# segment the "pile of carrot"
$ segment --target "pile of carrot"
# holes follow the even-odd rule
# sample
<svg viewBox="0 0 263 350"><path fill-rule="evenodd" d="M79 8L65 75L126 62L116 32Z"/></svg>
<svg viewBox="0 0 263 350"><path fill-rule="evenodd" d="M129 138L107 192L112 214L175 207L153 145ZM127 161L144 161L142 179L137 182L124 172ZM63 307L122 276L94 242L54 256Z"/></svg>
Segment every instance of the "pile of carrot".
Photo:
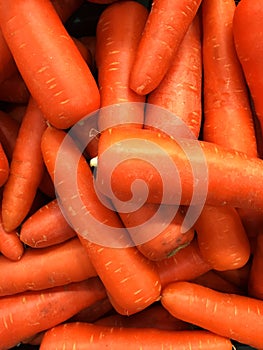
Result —
<svg viewBox="0 0 263 350"><path fill-rule="evenodd" d="M242 345L255 349L263 349L263 101L263 42L261 26L263 18L263 1L235 0L158 0L144 2L133 0L0 0L0 311L0 350L33 346L39 350L92 349L122 349L231 350ZM73 35L67 27L68 20L87 6L97 6L96 35Z"/></svg>

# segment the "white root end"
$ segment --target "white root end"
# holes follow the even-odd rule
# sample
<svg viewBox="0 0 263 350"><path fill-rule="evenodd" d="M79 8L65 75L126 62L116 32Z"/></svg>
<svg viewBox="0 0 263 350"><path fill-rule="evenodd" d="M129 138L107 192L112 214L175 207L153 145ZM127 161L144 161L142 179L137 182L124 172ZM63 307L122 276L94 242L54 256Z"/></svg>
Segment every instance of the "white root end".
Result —
<svg viewBox="0 0 263 350"><path fill-rule="evenodd" d="M90 167L97 167L98 165L98 156L94 157L90 160Z"/></svg>

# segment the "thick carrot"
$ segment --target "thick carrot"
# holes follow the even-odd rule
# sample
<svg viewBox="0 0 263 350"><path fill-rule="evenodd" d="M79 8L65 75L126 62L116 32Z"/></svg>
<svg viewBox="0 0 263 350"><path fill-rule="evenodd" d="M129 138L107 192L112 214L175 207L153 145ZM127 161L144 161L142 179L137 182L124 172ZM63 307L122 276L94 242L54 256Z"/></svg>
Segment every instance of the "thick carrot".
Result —
<svg viewBox="0 0 263 350"><path fill-rule="evenodd" d="M202 258L196 239L194 239L188 246L180 250L176 254L169 258L161 260L156 262L156 266L160 277L161 283L163 288L171 282L176 281L187 280L191 280L209 271L211 268L206 261Z"/></svg>
<svg viewBox="0 0 263 350"><path fill-rule="evenodd" d="M34 214L24 221L21 227L20 232L20 238L25 244L34 248L40 248L50 246L56 244L61 243L75 236L76 233L65 218L57 201L57 199L54 199L38 210Z"/></svg>
<svg viewBox="0 0 263 350"><path fill-rule="evenodd" d="M145 116L145 128L153 128L160 132L162 130L176 136L176 131L179 127L178 119L182 120L190 130L189 135L198 138L200 132L202 115L202 105L201 101L202 95L202 57L200 25L200 16L198 12L189 27L181 43L168 71L156 89L148 94ZM161 117L159 109L154 107L156 105L166 109L170 112L167 118ZM177 130L179 135L181 129Z"/></svg>
<svg viewBox="0 0 263 350"><path fill-rule="evenodd" d="M209 332L200 330L180 331L175 331L163 330L152 328L139 328L110 327L84 323L67 323L53 328L45 333L42 342L40 346L40 350L61 350L66 347L70 349L76 348L100 349L100 350L110 348L116 350L124 349L131 350L143 349L146 350L168 349L175 350L186 350L209 349L232 350L232 342L228 339Z"/></svg>
<svg viewBox="0 0 263 350"><path fill-rule="evenodd" d="M202 3L203 41L204 90L204 112L203 135L203 140L214 142L220 145L238 150L248 154L250 156L257 157L257 147L252 113L248 91L242 68L237 55L234 43L233 34L233 18L236 8L236 6L233 0L204 0Z"/></svg>
<svg viewBox="0 0 263 350"><path fill-rule="evenodd" d="M146 203L136 210L123 212L121 208L124 208L114 204L123 222L139 251L149 259L155 261L164 259L171 256L191 242L194 237L194 228L189 228L184 231L183 229L185 215L179 210L178 211L172 206L162 205L162 208L155 204Z"/></svg>
<svg viewBox="0 0 263 350"><path fill-rule="evenodd" d="M160 294L160 283L158 274L153 263L144 257L135 247L131 245L131 241L117 214L107 201L98 196L94 186L92 173L85 159L69 135L66 139L66 132L48 126L42 138L42 154L48 170L55 184L57 193L65 215L72 225L87 250L90 260L106 288L108 295L119 304L120 308L124 309L127 314L131 314L140 311L158 299ZM74 177L71 170L75 171ZM76 186L76 193L73 187Z"/></svg>
<svg viewBox="0 0 263 350"><path fill-rule="evenodd" d="M40 111L33 98L31 98L25 115L21 124L13 153L10 168L10 174L4 188L2 207L2 215L3 225L6 231L11 231L17 228L25 218L29 211L42 177L44 166L40 147L41 137L46 127L45 120L41 111Z"/></svg>
<svg viewBox="0 0 263 350"><path fill-rule="evenodd" d="M49 122L59 128L68 128L83 117L99 108L100 98L98 88L86 62L82 57L74 42L69 35L52 4L49 0L30 0L25 2L21 0L13 2L0 1L0 21L4 37L11 51L20 72L31 94L36 101L46 118Z"/></svg>
<svg viewBox="0 0 263 350"><path fill-rule="evenodd" d="M19 122L17 121L13 118L7 113L3 111L0 111L0 141L3 147L9 162L11 161L13 152L15 145L19 129Z"/></svg>
<svg viewBox="0 0 263 350"><path fill-rule="evenodd" d="M0 321L1 350L7 350L33 335L57 325L65 321L77 312L90 305L96 301L105 297L105 289L99 278L91 278L81 282L72 283L66 286L55 287L39 291L34 291L26 292L0 298L0 304L1 312Z"/></svg>
<svg viewBox="0 0 263 350"><path fill-rule="evenodd" d="M235 46L239 60L241 63L246 80L251 94L256 114L260 122L261 128L262 130L263 122L263 103L261 93L263 86L263 74L261 60L263 53L263 46L261 40L261 25L263 13L261 4L258 2L252 2L247 0L243 0L237 5L233 19L233 30Z"/></svg>
<svg viewBox="0 0 263 350"><path fill-rule="evenodd" d="M108 108L100 110L98 118L99 129L103 130L109 127L127 125L142 127L144 118L144 105L145 97L139 95L129 87L129 77L139 41L148 15L148 12L145 6L133 0L127 1L118 2L106 7L100 16L96 29L96 64L98 72L98 81L101 98L101 107L104 107L125 102L143 102L140 104L132 103L121 108L121 104L118 109Z"/></svg>
<svg viewBox="0 0 263 350"><path fill-rule="evenodd" d="M202 203L215 206L226 205L238 207L263 209L263 198L261 189L263 185L263 160L250 157L243 153L208 142L187 139L175 140L150 130L141 129L128 131L123 128L117 131L113 128L100 136L98 155L98 163L96 175L96 185L101 192L110 197L114 195L121 200L131 200L131 185L135 180L140 179L144 181L148 188L147 197L145 193L145 188L139 182L137 189L140 196L144 195L147 201L153 203L195 205ZM193 193L198 195L193 198Z"/></svg>
<svg viewBox="0 0 263 350"><path fill-rule="evenodd" d="M67 284L74 282L78 282L97 275L93 267L85 250L76 237L71 240L57 245L53 247L37 249L27 248L19 261L12 262L1 255L0 260L1 271L0 282L0 295L3 296L23 292L29 290L39 290Z"/></svg>
<svg viewBox="0 0 263 350"><path fill-rule="evenodd" d="M197 233L197 238L201 254L211 267L216 270L227 270L241 268L246 264L250 256L250 244L247 235L237 211L235 208L226 206L216 207L205 205L194 226Z"/></svg>
<svg viewBox="0 0 263 350"><path fill-rule="evenodd" d="M163 0L157 0L152 3L151 9L138 48L135 58L134 64L131 71L130 82L130 87L139 94L145 95L154 90L159 84L164 77L170 66L185 34L194 17L197 12L201 2L200 0L189 1L189 0L180 1L176 0L167 1Z"/></svg>
<svg viewBox="0 0 263 350"><path fill-rule="evenodd" d="M262 273L263 261L262 257L263 247L263 235L262 231L257 235L256 242L256 246L252 259L251 268L249 272L248 283L248 294L253 297L263 300L263 284Z"/></svg>
<svg viewBox="0 0 263 350"><path fill-rule="evenodd" d="M225 293L219 292L203 286L194 283L181 281L172 283L165 288L162 293L162 297L161 301L163 306L173 315L183 320L194 324L217 334L257 348L263 346L263 336L262 332L263 322L262 316L263 308L263 301L254 298L241 295Z"/></svg>

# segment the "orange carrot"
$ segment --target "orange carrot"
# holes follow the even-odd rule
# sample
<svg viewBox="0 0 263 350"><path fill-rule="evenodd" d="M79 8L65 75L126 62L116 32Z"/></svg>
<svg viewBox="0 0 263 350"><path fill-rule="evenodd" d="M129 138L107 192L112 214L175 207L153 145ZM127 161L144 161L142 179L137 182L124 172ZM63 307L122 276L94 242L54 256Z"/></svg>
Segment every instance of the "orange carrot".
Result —
<svg viewBox="0 0 263 350"><path fill-rule="evenodd" d="M191 280L209 271L211 268L206 261L204 261L200 253L198 245L195 238L188 246L180 250L176 254L169 258L161 260L156 262L156 266L160 276L161 283L163 288L169 283L174 281L187 280Z"/></svg>
<svg viewBox="0 0 263 350"><path fill-rule="evenodd" d="M12 160L10 166L10 175L5 185L4 189L2 207L2 215L3 225L6 231L11 231L17 228L22 222L29 211L33 201L43 173L43 162L40 145L42 135L46 127L46 124L43 115L32 98L31 98L25 115L21 124L13 153Z"/></svg>
<svg viewBox="0 0 263 350"><path fill-rule="evenodd" d="M4 230L1 218L1 215L0 218L0 251L7 259L15 261L20 260L24 252L24 246L20 239L20 238L17 231L8 232L8 233Z"/></svg>
<svg viewBox="0 0 263 350"><path fill-rule="evenodd" d="M42 138L42 154L48 170L55 184L57 193L65 215L72 225L86 249L90 260L106 288L108 294L128 315L137 312L146 307L158 299L160 294L160 283L158 274L153 263L140 254L136 247L132 246L130 239L117 214L109 207L98 196L94 188L92 172L70 135L65 139L67 133L48 126ZM76 171L75 176L72 175L72 168ZM76 193L72 186L77 184ZM100 236L96 235L100 231Z"/></svg>
<svg viewBox="0 0 263 350"><path fill-rule="evenodd" d="M0 295L3 296L23 292L29 290L40 290L57 286L64 285L74 282L78 282L97 275L93 267L85 250L79 242L78 238L73 239L55 246L46 248L36 249L27 248L19 261L13 262L0 255L1 276L0 277Z"/></svg>
<svg viewBox="0 0 263 350"><path fill-rule="evenodd" d="M74 42L69 35L52 4L49 0L32 0L26 1L21 0L14 2L0 1L0 21L4 37L16 62L18 68L31 94L36 101L43 113L46 119L52 124L59 128L68 128L83 117L96 110L99 106L100 100L98 88L86 62L82 57Z"/></svg>
<svg viewBox="0 0 263 350"><path fill-rule="evenodd" d="M99 349L104 349L111 348L117 350L125 348L128 350L141 348L145 350L155 350L165 348L180 350L187 349L197 350L198 349L209 350L213 349L228 350L232 349L232 345L229 339L217 335L210 332L200 330L180 331L173 331L150 328L139 328L110 327L84 323L67 323L53 328L47 331L40 346L40 350L62 350L65 345L70 349L76 346L80 348L87 347L92 350Z"/></svg>
<svg viewBox="0 0 263 350"><path fill-rule="evenodd" d="M194 226L197 233L197 238L201 254L204 260L206 260L211 267L216 270L227 270L239 268L245 265L249 259L250 255L250 244L238 212L232 207L216 207L205 205Z"/></svg>
<svg viewBox="0 0 263 350"><path fill-rule="evenodd" d="M6 182L8 178L10 169L9 168L9 164L7 156L5 152L1 143L0 144L0 188L5 185Z"/></svg>
<svg viewBox="0 0 263 350"><path fill-rule="evenodd" d="M190 130L189 134L193 137L198 138L201 126L202 110L201 97L202 99L202 90L201 86L202 80L202 59L201 44L200 21L200 16L198 11L189 27L181 43L168 71L156 89L149 93L147 100L145 119L145 128L155 129L159 132L164 131L176 135L176 130L179 126L177 118L180 118ZM170 114L168 118L160 117L160 109L153 107L157 105L168 110Z"/></svg>
<svg viewBox="0 0 263 350"><path fill-rule="evenodd" d="M219 292L203 286L194 283L181 281L169 284L163 291L161 301L163 306L174 316L222 336L230 338L237 341L257 348L263 346L263 335L261 331L263 326L262 311L263 313L263 301L242 295L232 294Z"/></svg>
<svg viewBox="0 0 263 350"><path fill-rule="evenodd" d="M131 69L137 48L148 14L146 7L138 2L132 0L130 1L121 1L107 6L100 16L96 30L96 54L95 58L98 71L98 82L100 90L101 100L101 107L108 106L125 102L145 102L145 97L139 95L129 88L129 78ZM127 126L127 124L134 126L142 127L144 118L144 103L136 104L120 106L117 110L108 108L100 110L98 120L99 129L103 130L109 127L116 126Z"/></svg>
<svg viewBox="0 0 263 350"><path fill-rule="evenodd" d="M243 153L208 142L189 139L176 140L147 129L128 130L120 127L118 131L113 129L101 133L98 152L98 164L96 174L96 185L99 191L111 198L114 194L120 200L131 200L131 184L138 179L143 180L148 187L147 202L169 204L196 205L202 203L215 206L226 205L245 208L263 209L263 198L261 189L263 185L263 161L258 158L250 157ZM192 199L194 190L199 195ZM140 197L141 185L141 181L138 185ZM163 183L167 192L163 193ZM175 176L179 178L180 181L175 180ZM110 182L108 174L111 174ZM112 172L113 163L115 167ZM119 159L123 160L118 164ZM159 166L158 171L155 166ZM193 169L197 170L193 174Z"/></svg>
<svg viewBox="0 0 263 350"><path fill-rule="evenodd" d="M75 236L76 233L65 218L57 201L57 199L54 199L38 210L31 216L24 221L21 227L20 232L20 237L21 241L30 246L34 248L40 248L50 246L56 244L61 243Z"/></svg>
<svg viewBox="0 0 263 350"><path fill-rule="evenodd" d="M59 324L65 321L77 312L90 305L96 301L105 297L105 288L99 279L92 278L81 282L72 283L66 286L55 287L39 291L34 291L26 292L0 298L0 304L1 312L0 321L1 349L9 349L24 340L36 334Z"/></svg>
<svg viewBox="0 0 263 350"><path fill-rule="evenodd" d="M159 84L164 77L170 66L185 34L197 12L201 2L200 0L189 1L189 0L180 1L176 0L167 1L163 0L157 0L152 3L151 10L146 23L142 37L139 44L130 78L130 87L139 94L145 95L154 90Z"/></svg>

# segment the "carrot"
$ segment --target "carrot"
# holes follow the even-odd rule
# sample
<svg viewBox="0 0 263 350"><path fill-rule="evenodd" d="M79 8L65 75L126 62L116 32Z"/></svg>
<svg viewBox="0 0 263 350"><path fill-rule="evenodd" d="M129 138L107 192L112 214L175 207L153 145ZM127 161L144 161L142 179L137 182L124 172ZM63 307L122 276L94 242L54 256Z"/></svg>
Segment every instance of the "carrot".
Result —
<svg viewBox="0 0 263 350"><path fill-rule="evenodd" d="M82 4L83 4L84 0L51 0L52 4L63 23L65 23L75 11L79 9Z"/></svg>
<svg viewBox="0 0 263 350"><path fill-rule="evenodd" d="M43 162L40 145L42 135L46 127L46 124L44 118L35 101L31 98L25 115L21 124L13 153L10 168L10 174L4 188L2 207L2 215L3 225L6 231L11 231L17 228L22 222L29 211L32 204L43 173Z"/></svg>
<svg viewBox="0 0 263 350"><path fill-rule="evenodd" d="M0 298L0 303L1 313L0 320L1 350L7 350L33 335L57 325L65 321L78 311L90 305L96 301L105 297L105 290L103 285L98 278L92 278L81 282L72 283L66 286L55 287L39 291L34 291L26 292Z"/></svg>
<svg viewBox="0 0 263 350"><path fill-rule="evenodd" d="M263 75L261 62L261 58L263 54L263 46L261 45L260 34L260 29L263 15L262 8L258 2L251 2L246 0L242 0L237 6L233 18L233 32L236 51L244 73L252 98L256 114L262 129L263 123L263 106L261 94L263 86Z"/></svg>
<svg viewBox="0 0 263 350"><path fill-rule="evenodd" d="M91 322L91 323L95 322L102 317L103 317L108 314L114 312L114 310L111 303L110 302L108 297L105 298L100 300L96 302L84 309L79 312L70 318L69 322Z"/></svg>
<svg viewBox="0 0 263 350"><path fill-rule="evenodd" d="M44 336L39 350L61 350L66 346L70 349L74 347L74 343L77 348L102 349L112 348L118 350L124 347L128 350L133 349L150 349L154 350L163 348L181 350L190 349L194 350L199 349L214 349L227 350L233 348L230 340L206 331L199 330L183 331L175 331L163 330L152 328L134 328L112 327L102 326L86 323L67 323L53 328L47 331Z"/></svg>
<svg viewBox="0 0 263 350"><path fill-rule="evenodd" d="M118 216L110 206L110 203L105 204L95 191L92 173L85 159L69 135L66 139L66 133L49 126L42 137L42 154L48 170L55 184L56 190L65 215L70 222L87 251L91 262L106 288L107 292L127 314L135 313L146 307L158 299L160 294L160 280L153 263L140 254L136 247L132 246L130 239ZM72 175L72 168L76 171L75 176ZM73 191L77 183L76 193ZM97 232L101 232L98 238Z"/></svg>
<svg viewBox="0 0 263 350"><path fill-rule="evenodd" d="M40 191L52 199L56 197L55 192L54 185L50 176L44 164L44 168L42 177L38 187Z"/></svg>
<svg viewBox="0 0 263 350"><path fill-rule="evenodd" d="M8 259L14 261L20 260L24 252L24 248L23 244L20 239L17 231L8 232L8 233L4 230L1 218L1 215L0 218L0 252Z"/></svg>
<svg viewBox="0 0 263 350"><path fill-rule="evenodd" d="M145 117L145 128L155 129L159 132L163 130L172 136L181 131L179 128L182 124L178 124L178 118L189 128L189 136L198 138L200 132L202 115L202 106L201 102L202 94L202 90L201 86L202 80L202 54L201 49L200 14L198 12L191 23L166 74L156 89L148 94ZM170 112L167 118L161 116L159 108L153 106L158 106L166 109Z"/></svg>
<svg viewBox="0 0 263 350"><path fill-rule="evenodd" d="M11 53L3 35L2 30L0 30L0 83L2 82L11 76L16 72L17 72L17 68Z"/></svg>
<svg viewBox="0 0 263 350"><path fill-rule="evenodd" d="M205 273L201 275L190 281L191 282L196 283L209 288L216 290L220 292L230 293L237 294L245 294L245 291L240 288L233 283L224 278L218 274L214 270L210 270Z"/></svg>
<svg viewBox="0 0 263 350"><path fill-rule="evenodd" d="M174 281L187 280L191 280L209 271L211 268L206 261L204 261L201 255L196 239L194 239L189 245L179 251L171 257L166 259L161 260L156 262L156 265L160 278L163 289L169 283Z"/></svg>
<svg viewBox="0 0 263 350"><path fill-rule="evenodd" d="M144 118L144 105L145 97L139 95L129 88L129 77L139 41L148 15L148 12L145 6L135 1L134 0L117 2L106 7L100 16L96 29L96 53L95 57L98 73L98 82L101 98L101 104L102 110L99 111L98 122L99 130L104 130L109 127L116 126L127 126L127 124L133 126L142 127ZM103 107L114 105L118 103L118 108L113 106L105 109ZM130 104L124 104L123 109L121 103L123 102L133 102ZM137 104L134 102L142 102Z"/></svg>
<svg viewBox="0 0 263 350"><path fill-rule="evenodd" d="M203 0L202 5L203 31L203 54L204 76L204 110L203 139L207 141L214 142L225 147L232 148L245 153L253 157L257 157L257 147L252 113L248 91L242 68L237 55L234 43L233 34L233 18L236 8L236 6L233 0Z"/></svg>
<svg viewBox="0 0 263 350"><path fill-rule="evenodd" d="M35 212L34 214L25 220L21 226L20 233L20 238L25 244L34 248L38 248L47 247L56 244L61 243L77 235L76 233L65 218L57 201L57 199L54 199L48 203Z"/></svg>
<svg viewBox="0 0 263 350"><path fill-rule="evenodd" d="M121 200L131 200L131 184L137 179L143 180L148 188L147 198L142 190L141 181L138 185L140 196L145 195L147 202L154 203L191 205L204 204L216 206L227 205L235 207L254 208L262 210L263 206L262 190L261 192L263 163L261 159L249 157L243 153L208 142L187 139L175 140L152 131L141 129L128 131L123 128L117 131L112 128L109 132L105 131L100 137L98 156L98 164L96 174L96 185L99 191L110 197L114 195ZM195 193L199 193L197 197L192 198ZM109 185L109 174L111 174L111 180ZM165 193L162 192L165 183ZM181 180L179 185L176 178ZM153 165L159 169L155 169Z"/></svg>
<svg viewBox="0 0 263 350"><path fill-rule="evenodd" d="M263 300L263 289L262 270L263 262L262 258L263 244L263 236L262 231L258 233L256 240L256 246L255 251L252 258L251 268L249 272L248 281L248 294L253 297Z"/></svg>
<svg viewBox="0 0 263 350"><path fill-rule="evenodd" d="M211 267L216 270L227 270L239 268L245 265L249 259L250 255L250 244L241 220L235 208L226 206L216 207L205 205L194 226L197 233L197 238L201 254Z"/></svg>
<svg viewBox="0 0 263 350"><path fill-rule="evenodd" d="M24 81L19 73L15 73L0 84L0 100L3 101L10 103L19 103L24 104L28 103L29 97L30 97L28 89Z"/></svg>
<svg viewBox="0 0 263 350"><path fill-rule="evenodd" d="M19 122L18 122L7 113L3 111L0 111L0 141L2 145L9 162L11 161L13 152L15 145L19 129Z"/></svg>
<svg viewBox="0 0 263 350"><path fill-rule="evenodd" d="M19 0L20 1L6 3L6 1L0 1L0 21L4 37L16 62L18 68L30 92L47 120L52 124L59 128L68 128L83 117L96 110L99 106L100 100L98 88L88 66L71 38L67 32L52 3L48 0L31 0L27 1Z"/></svg>
<svg viewBox="0 0 263 350"><path fill-rule="evenodd" d="M0 295L3 296L23 292L29 290L40 290L57 286L64 285L74 282L78 282L97 275L93 267L85 250L79 242L80 241L76 238L52 247L36 249L31 248L27 248L19 261L13 262L0 255L0 264L2 272L0 278Z"/></svg>
<svg viewBox="0 0 263 350"><path fill-rule="evenodd" d="M176 213L176 207L168 206L164 205L160 206L150 203L146 203L136 210L131 212L128 207L127 212L122 211L123 206L118 205L113 199L113 201L120 217L128 231L133 241L140 252L149 259L155 261L161 260L171 256L191 242L194 237L194 228L188 228L183 231L184 219L185 217L179 209Z"/></svg>
<svg viewBox="0 0 263 350"><path fill-rule="evenodd" d="M262 300L260 300L242 295L232 294L219 292L199 285L194 283L181 281L172 283L165 288L162 293L162 297L161 301L163 306L174 316L208 330L217 334L257 348L263 346L263 336L261 331L263 326L262 314L263 304Z"/></svg>
<svg viewBox="0 0 263 350"><path fill-rule="evenodd" d="M192 327L189 323L185 322L174 317L160 304L156 303L141 311L133 315L129 316L121 315L117 313L106 316L99 319L94 324L99 325L115 327L138 328L153 328L170 330L174 330L174 331L191 329Z"/></svg>
<svg viewBox="0 0 263 350"><path fill-rule="evenodd" d="M130 87L139 94L146 95L155 89L164 77L170 66L185 34L197 12L201 2L200 0L191 1L187 0L181 1L175 0L169 1L161 0L157 0L152 3L150 12L140 41L131 72L130 79Z"/></svg>

